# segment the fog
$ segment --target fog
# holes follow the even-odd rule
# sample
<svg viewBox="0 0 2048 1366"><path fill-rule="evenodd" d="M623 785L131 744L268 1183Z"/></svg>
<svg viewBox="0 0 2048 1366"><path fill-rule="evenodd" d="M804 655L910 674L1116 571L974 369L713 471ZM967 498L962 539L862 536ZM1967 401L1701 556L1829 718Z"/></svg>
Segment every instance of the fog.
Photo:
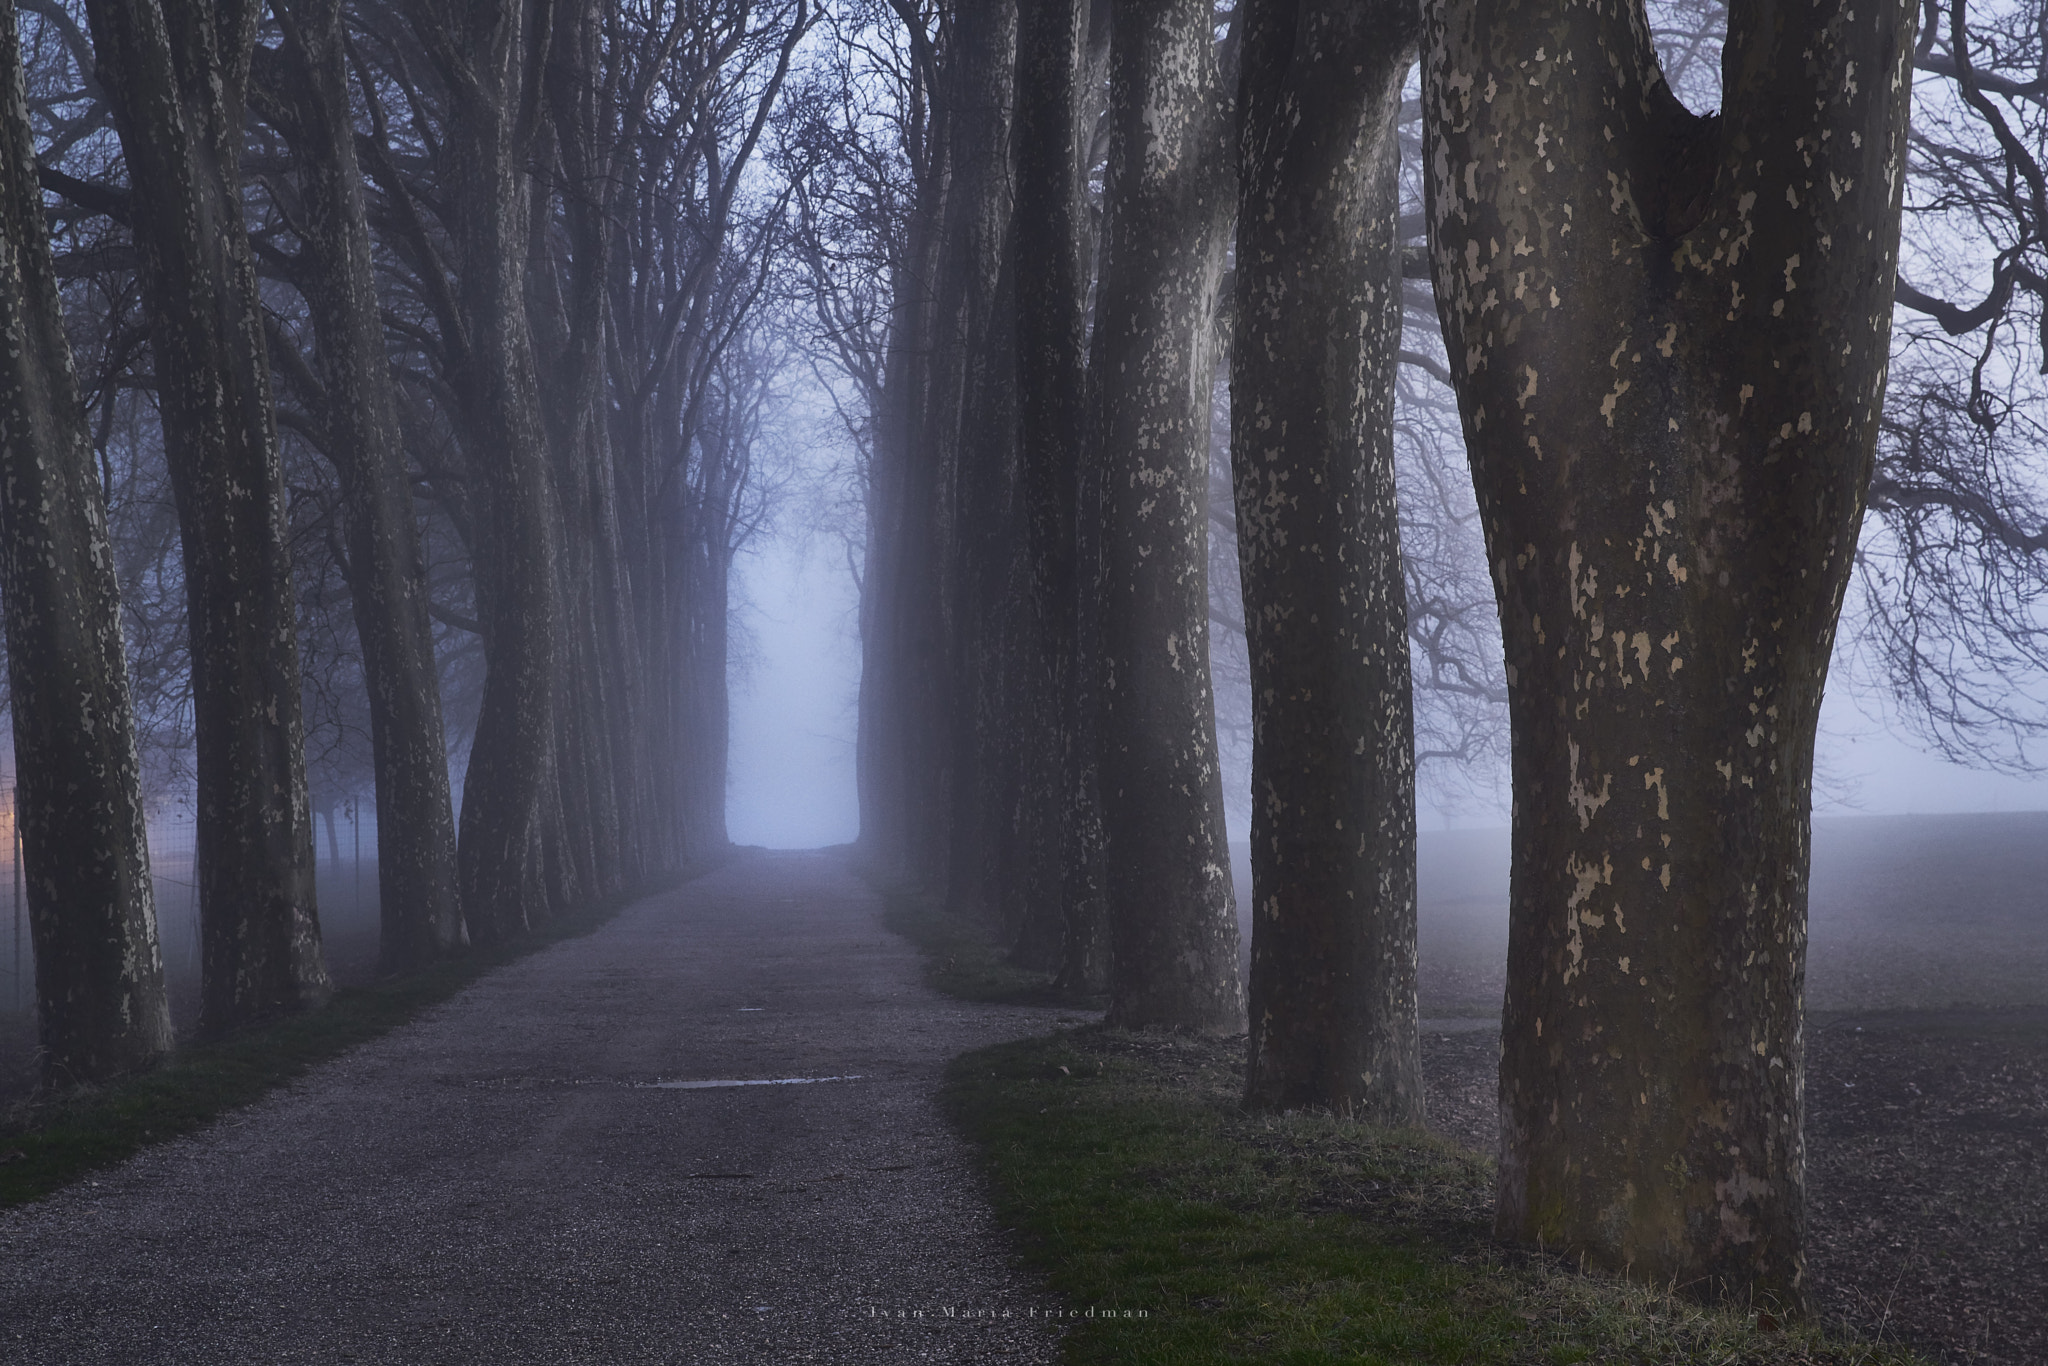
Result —
<svg viewBox="0 0 2048 1366"><path fill-rule="evenodd" d="M731 759L727 815L729 836L736 844L782 848L816 847L850 842L858 833L854 754L859 676L858 593L839 538L804 534L798 529L769 537L743 554L735 568L733 600L734 646L731 670Z"/></svg>
<svg viewBox="0 0 2048 1366"><path fill-rule="evenodd" d="M733 841L782 849L850 842L858 832L854 753L859 664L857 589L839 537L819 534L795 511L742 556L735 570L731 764L728 819ZM1826 703L1817 758L1816 817L2048 811L2048 779L2017 777L1965 767L1923 752L1890 730L1881 699L1842 681L1847 672L1839 666ZM1418 815L1428 845L1431 832L1506 826L1506 793L1494 801L1441 810L1424 800ZM1249 775L1225 755L1232 842L1244 840ZM1249 702L1224 694L1218 705Z"/></svg>

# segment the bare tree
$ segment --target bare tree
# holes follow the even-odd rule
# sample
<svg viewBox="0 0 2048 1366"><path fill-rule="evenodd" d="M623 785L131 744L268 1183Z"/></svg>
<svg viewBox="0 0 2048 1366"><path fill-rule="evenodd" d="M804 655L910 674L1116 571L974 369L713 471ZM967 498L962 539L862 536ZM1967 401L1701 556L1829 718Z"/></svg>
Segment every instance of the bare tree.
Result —
<svg viewBox="0 0 2048 1366"><path fill-rule="evenodd" d="M1101 622L1099 771L1112 935L1112 1019L1127 1026L1178 1025L1226 1035L1245 1026L1208 663L1207 527L1209 382L1214 370L1218 289L1235 208L1229 108L1208 0L1117 4L1110 57L1112 140L1104 194L1106 221L1090 362L1091 420L1087 458L1101 466L1103 532L1095 595Z"/></svg>
<svg viewBox="0 0 2048 1366"><path fill-rule="evenodd" d="M317 409L318 447L341 479L346 571L367 686L380 832L378 867L383 961L392 970L417 966L458 946L464 936L457 896L453 813L421 554L372 261L371 240L356 151L341 6L333 0L275 0L283 40L277 49L258 48L254 88L258 112L288 139L300 163L289 192L275 179L271 189L302 244L290 271L308 306L321 374L300 370L302 397Z"/></svg>
<svg viewBox="0 0 2048 1366"><path fill-rule="evenodd" d="M863 850L874 863L896 875L935 876L944 839L927 827L936 802L916 800L919 790L936 782L940 800L947 786L933 770L936 758L918 756L931 742L932 713L914 707L919 669L936 670L945 658L939 641L919 634L938 624L908 617L905 603L915 592L907 580L937 570L930 521L937 495L928 472L915 464L926 413L927 364L934 324L933 303L949 162L949 110L940 91L939 16L930 5L891 2L890 9L901 28L900 48L893 37L877 63L879 75L893 87L886 96L896 146L884 154L883 176L898 180L887 207L900 215L896 245L888 251L888 303L878 387L869 408L872 435L868 485L869 526L862 580L862 670L857 748Z"/></svg>
<svg viewBox="0 0 2048 1366"><path fill-rule="evenodd" d="M531 68L547 32L530 32L515 4L485 4L453 9L413 3L379 23L383 74L423 143L399 148L390 141L394 123L376 110L367 168L385 199L387 221L430 313L440 392L464 456L464 515L487 667L459 819L458 870L463 912L473 938L489 943L518 935L546 912L543 826L552 789L560 616L556 590L558 534L532 335L525 300L534 195L528 169L540 96ZM406 162L431 177L431 190L404 172Z"/></svg>
<svg viewBox="0 0 2048 1366"><path fill-rule="evenodd" d="M0 594L4 600L19 832L37 971L38 1034L45 1085L94 1082L153 1063L172 1043L158 944L127 672L120 633L120 604L104 502L59 301L28 119L15 5L0 0L0 265L0 327L11 341L0 374Z"/></svg>
<svg viewBox="0 0 2048 1366"><path fill-rule="evenodd" d="M927 726L945 725L946 734L930 736L936 783L921 794L924 824L941 843L934 851L950 905L969 914L1022 918L1010 893L1020 892L1014 789L1019 767L1009 685L1027 624L1011 596L1019 546L1014 532L1016 375L1013 263L1009 240L1014 208L1012 143L1019 14L1015 0L956 8L944 73L951 106L950 165L934 310L924 442L913 466L931 497L929 545L938 558L937 575L908 575L906 610L945 644L932 669L912 670L920 689L931 688Z"/></svg>
<svg viewBox="0 0 2048 1366"><path fill-rule="evenodd" d="M2048 25L2038 4L1924 3L1915 57L1917 82L1891 384L1870 498L1872 517L1859 557L1856 645L1900 716L1940 753L1955 760L2020 772L2040 770L2039 740L2048 723L2048 634L2040 609L2048 596L2048 513L2042 495L2048 432L2048 83Z"/></svg>
<svg viewBox="0 0 2048 1366"><path fill-rule="evenodd" d="M319 1004L329 992L314 901L311 828L301 751L299 681L282 475L259 293L242 217L239 173L246 79L260 10L253 3L201 4L194 0L93 0L88 4L98 75L121 140L132 203L150 207L130 220L148 321L167 461L180 515L199 789L198 872L205 952L201 1027L217 1032L268 1014Z"/></svg>
<svg viewBox="0 0 2048 1366"><path fill-rule="evenodd" d="M750 462L758 406L773 388L755 322L770 292L773 259L787 244L785 192L749 196L750 173L817 12L805 2L770 10L732 3L670 10L666 26L622 27L607 42L609 113L602 151L617 198L603 216L613 234L604 318L611 413L608 438L618 570L630 590L631 619L617 633L632 640L623 691L641 727L615 738L654 757L633 776L648 846L702 858L727 847L724 807L727 769L727 591L733 553L758 514Z"/></svg>
<svg viewBox="0 0 2048 1366"><path fill-rule="evenodd" d="M1421 1123L1423 1093L1416 1016L1416 912L1413 724L1394 461L1394 409L1401 320L1397 121L1413 38L1413 12L1402 3L1267 4L1252 0L1245 7L1240 107L1242 124L1231 407L1234 480L1254 723L1252 823L1253 922L1247 1103L1260 1108L1326 1107L1398 1126Z"/></svg>
<svg viewBox="0 0 2048 1366"><path fill-rule="evenodd" d="M1705 1292L1799 1301L1804 1227L1801 1012L1813 740L1838 608L1848 582L1883 397L1905 140L1912 12L1902 4L1733 14L1722 65L1729 83L1721 118L1695 117L1668 90L1639 7L1603 12L1439 0L1425 7L1424 80L1431 264L1486 530L1507 647L1516 801L1503 1059L1498 1232Z"/></svg>
<svg viewBox="0 0 2048 1366"><path fill-rule="evenodd" d="M1016 330L1018 495L1035 660L1022 661L1030 690L1013 722L1027 748L1019 763L1017 824L1031 865L1018 869L1030 939L1054 942L1060 981L1077 990L1099 989L1108 979L1108 943L1088 712L1090 663L1083 652L1081 535L1086 362L1086 299L1091 268L1084 241L1094 113L1091 38L1107 8L1074 0L1029 0L1021 6L1017 90L1015 219L1011 229Z"/></svg>

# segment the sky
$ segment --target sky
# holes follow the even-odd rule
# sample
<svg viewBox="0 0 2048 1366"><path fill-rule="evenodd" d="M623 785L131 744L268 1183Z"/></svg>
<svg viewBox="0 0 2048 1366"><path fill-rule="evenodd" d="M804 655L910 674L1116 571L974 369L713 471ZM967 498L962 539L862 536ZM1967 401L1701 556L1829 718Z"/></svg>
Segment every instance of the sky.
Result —
<svg viewBox="0 0 2048 1366"><path fill-rule="evenodd" d="M1869 716L1839 689L1831 689L1823 704L1823 731L1817 747L1817 766L1824 776L1817 786L1816 815L1881 815L2048 810L2048 778L2014 777L1946 762L1915 747L1910 740L1885 730L1882 719Z"/></svg>

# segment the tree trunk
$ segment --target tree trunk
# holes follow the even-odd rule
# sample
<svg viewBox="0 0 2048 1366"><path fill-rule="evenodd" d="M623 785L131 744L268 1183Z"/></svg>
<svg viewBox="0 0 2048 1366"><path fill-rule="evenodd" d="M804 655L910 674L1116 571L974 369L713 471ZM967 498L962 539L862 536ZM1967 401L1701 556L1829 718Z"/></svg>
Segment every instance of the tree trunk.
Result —
<svg viewBox="0 0 2048 1366"><path fill-rule="evenodd" d="M962 784L972 781L972 755L963 753L961 710L973 706L961 646L964 551L959 518L966 415L993 305L1007 203L1007 86L1014 55L1014 5L991 3L957 7L942 58L937 108L943 111L944 180L928 307L910 430L902 447L900 511L895 525L893 590L896 780L901 784L905 873L916 883L944 894L961 856L955 840L976 813L961 806Z"/></svg>
<svg viewBox="0 0 2048 1366"><path fill-rule="evenodd" d="M1112 142L1105 193L1106 237L1098 292L1092 458L1101 463L1104 528L1098 593L1102 623L1100 782L1113 942L1111 1021L1123 1026L1183 1026L1221 1035L1243 1030L1245 1015L1209 671L1206 508L1210 379L1214 371L1214 313L1235 198L1226 100L1220 86L1209 0L1131 0L1116 7L1111 59Z"/></svg>
<svg viewBox="0 0 2048 1366"><path fill-rule="evenodd" d="M585 0L556 7L544 83L554 173L536 190L528 296L538 350L548 359L540 393L552 456L563 628L556 722L567 840L586 893L611 891L624 860L618 762L612 746L611 713L622 701L623 662L607 652L607 616L619 605L600 593L601 564L615 548L617 528L610 497L613 475L605 412L606 289L611 259L611 206L617 191L601 140L611 132L604 115L610 104L601 86L597 6ZM567 261L557 263L557 241L567 244Z"/></svg>
<svg viewBox="0 0 2048 1366"><path fill-rule="evenodd" d="M1639 4L1606 10L1483 0L1433 0L1425 8L1424 96L1432 266L1499 597L1510 691L1515 795L1508 992L1503 1025L1498 1231L1661 1283L1797 1306L1803 1265L1802 1018L1812 746L1837 613L1853 556L1884 387L1904 159L1913 11L1901 0L1733 10L1724 58L1726 115L1697 119L1664 86Z"/></svg>
<svg viewBox="0 0 2048 1366"><path fill-rule="evenodd" d="M862 676L859 689L856 758L862 851L870 863L892 876L911 876L916 859L912 738L913 727L930 719L915 716L911 681L919 662L914 626L904 604L906 578L922 571L921 546L912 540L923 535L923 482L912 479L925 420L933 321L932 294L941 238L939 226L945 200L945 124L936 109L927 118L907 117L906 150L915 179L914 204L908 214L901 257L892 264L890 311L884 381L874 421L874 446L866 496L868 520L861 609Z"/></svg>
<svg viewBox="0 0 2048 1366"><path fill-rule="evenodd" d="M188 611L198 795L197 860L203 946L201 1029L213 1034L273 1013L316 1005L328 995L314 895L312 834L302 755L300 686L284 490L258 289L243 221L238 179L244 91L258 11L254 4L167 0L92 0L87 4L101 85L108 94L137 212L133 224L169 472L179 514Z"/></svg>
<svg viewBox="0 0 2048 1366"><path fill-rule="evenodd" d="M473 937L486 944L520 934L546 909L537 839L554 746L558 621L555 523L534 353L524 302L530 204L521 113L528 45L521 30L523 6L504 0L468 8L453 26L442 9L422 3L412 9L412 26L448 88L440 190L452 241L460 336L442 339L453 356L450 379L458 410L457 431L476 482L475 579L487 661L481 708L464 783L457 844L461 902Z"/></svg>
<svg viewBox="0 0 2048 1366"><path fill-rule="evenodd" d="M1241 166L1232 383L1232 459L1254 722L1251 852L1254 896L1247 1104L1260 1109L1322 1107L1389 1125L1420 1125L1423 1114L1416 998L1415 814L1411 692L1394 474L1393 403L1401 324L1397 119L1414 36L1414 8L1397 0L1247 0L1240 90Z"/></svg>
<svg viewBox="0 0 2048 1366"><path fill-rule="evenodd" d="M47 1088L99 1081L150 1065L173 1046L156 929L118 591L101 487L63 321L37 180L13 0L0 4L0 328L12 342L0 367L0 598L4 598L17 797L16 812L35 961L42 1079Z"/></svg>
<svg viewBox="0 0 2048 1366"><path fill-rule="evenodd" d="M321 423L341 487L349 587L367 687L379 826L378 861L382 965L387 972L414 969L456 948L465 938L457 897L454 820L422 554L375 286L365 205L355 148L340 5L331 0L273 0L285 34L274 78L265 80L266 94L282 106L284 130L302 163L302 288L313 326L326 393Z"/></svg>
<svg viewBox="0 0 2048 1366"><path fill-rule="evenodd" d="M1075 797L1081 788L1079 514L1085 402L1087 264L1081 253L1088 140L1081 75L1089 18L1087 0L1026 0L1021 8L1016 107L1016 209L1011 233L1016 299L1018 491L1038 655L1029 683L1032 749L1021 796L1024 824L1034 837L1026 849L1043 865L1023 871L1023 881L1044 901L1027 912L1052 922L1062 976L1082 990L1107 978L1100 929L1100 891L1088 875L1093 854Z"/></svg>
<svg viewBox="0 0 2048 1366"><path fill-rule="evenodd" d="M1057 980L1064 989L1098 995L1110 990L1111 932L1099 778L1102 621L1096 586L1101 567L1103 463L1089 458L1088 433L1097 366L1091 337L1084 363L1081 440L1075 522L1077 590L1072 681L1068 827L1073 846L1065 858L1063 962ZM1099 264L1103 237L1101 215L1085 211L1098 125L1106 117L1110 45L1116 0L1089 0L1086 37L1078 91L1081 102L1076 134L1077 225L1083 320L1088 312L1086 292Z"/></svg>
<svg viewBox="0 0 2048 1366"><path fill-rule="evenodd" d="M689 858L699 861L729 847L726 807L730 737L730 712L728 686L728 640L730 553L721 544L723 533L704 535L692 552L695 563L689 595L688 710L686 715L685 770L680 776L686 787L685 828Z"/></svg>
<svg viewBox="0 0 2048 1366"><path fill-rule="evenodd" d="M944 519L949 601L945 606L948 680L945 715L952 726L944 745L952 786L936 808L933 833L945 855L943 888L953 909L992 919L1000 918L1014 826L1011 806L1012 746L1003 699L1004 650L1015 641L1005 599L1015 542L1011 533L1016 456L1014 336L1006 255L1013 208L1011 125L1017 49L1017 5L1011 0L960 7L949 62L952 180L948 191L945 259L940 280L940 335L934 353L934 418L927 432L952 501Z"/></svg>

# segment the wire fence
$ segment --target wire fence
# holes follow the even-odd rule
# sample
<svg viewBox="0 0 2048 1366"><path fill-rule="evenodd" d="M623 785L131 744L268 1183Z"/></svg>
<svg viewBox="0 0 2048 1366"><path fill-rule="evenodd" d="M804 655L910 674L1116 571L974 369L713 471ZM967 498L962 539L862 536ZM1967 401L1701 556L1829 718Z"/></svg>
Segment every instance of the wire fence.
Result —
<svg viewBox="0 0 2048 1366"><path fill-rule="evenodd" d="M316 892L331 971L339 978L359 977L375 957L378 902L376 866L377 822L372 802L342 801L315 815ZM190 798L174 798L153 804L146 823L160 949L174 1007L196 1000L201 958L200 920L195 872L196 819ZM0 860L4 860L5 900L0 905L6 937L0 944L0 1014L13 1017L32 1015L35 1009L34 952L28 917L15 788L0 788Z"/></svg>

